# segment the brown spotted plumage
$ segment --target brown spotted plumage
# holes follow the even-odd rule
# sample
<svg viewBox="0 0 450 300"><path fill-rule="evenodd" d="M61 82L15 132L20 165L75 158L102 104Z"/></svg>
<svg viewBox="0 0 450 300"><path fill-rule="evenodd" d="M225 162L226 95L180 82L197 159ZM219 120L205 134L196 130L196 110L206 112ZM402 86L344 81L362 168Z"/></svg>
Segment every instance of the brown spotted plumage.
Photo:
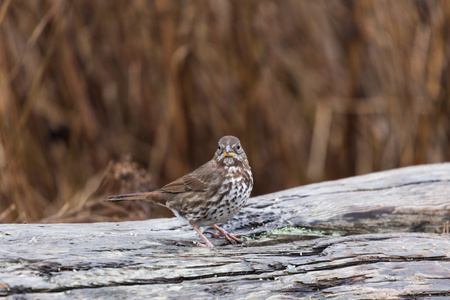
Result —
<svg viewBox="0 0 450 300"><path fill-rule="evenodd" d="M108 201L137 200L147 200L168 207L179 217L186 219L205 242L205 244L196 243L200 246L213 247L212 243L205 237L198 227L203 226L211 226L220 232L213 236L223 236L232 243L243 243L240 239L214 224L224 222L238 212L245 204L250 195L253 185L253 178L247 158L238 138L231 136L224 136L219 141L218 148L212 160L199 167L199 168L153 192L121 195L108 197Z"/></svg>

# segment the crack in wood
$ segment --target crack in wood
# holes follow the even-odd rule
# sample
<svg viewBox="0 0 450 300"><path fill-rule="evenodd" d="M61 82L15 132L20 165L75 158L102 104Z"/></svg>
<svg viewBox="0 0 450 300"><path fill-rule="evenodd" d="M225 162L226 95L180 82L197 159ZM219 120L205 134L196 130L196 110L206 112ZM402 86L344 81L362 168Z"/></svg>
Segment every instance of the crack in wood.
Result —
<svg viewBox="0 0 450 300"><path fill-rule="evenodd" d="M315 292L323 290L328 288L335 287L352 284L366 280L367 277L362 275L357 275L344 278L340 278L329 280L323 280L308 284L309 283L304 283L298 282L294 284L297 287L286 289L281 289L280 292L291 293L298 293Z"/></svg>
<svg viewBox="0 0 450 300"><path fill-rule="evenodd" d="M445 297L450 296L450 292L438 292L428 291L424 291L422 292L413 292L401 294L398 295L398 298L411 299L419 299L417 298L418 296L425 297Z"/></svg>

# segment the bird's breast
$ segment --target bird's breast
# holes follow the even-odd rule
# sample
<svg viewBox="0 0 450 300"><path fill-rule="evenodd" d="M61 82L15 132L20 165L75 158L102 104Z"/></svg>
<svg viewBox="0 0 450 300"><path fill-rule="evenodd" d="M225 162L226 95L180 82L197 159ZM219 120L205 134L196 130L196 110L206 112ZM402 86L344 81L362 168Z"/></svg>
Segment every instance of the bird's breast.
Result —
<svg viewBox="0 0 450 300"><path fill-rule="evenodd" d="M253 187L253 178L250 170L243 169L242 167L230 166L224 176L223 181L207 202L208 203L207 208L204 212L204 221L198 221L204 225L211 225L217 223L221 223L227 220L239 211L246 203L249 197Z"/></svg>
<svg viewBox="0 0 450 300"><path fill-rule="evenodd" d="M243 166L229 166L222 169L221 175L210 186L207 192L199 193L195 192L183 194L183 201L180 201L181 206L175 207L169 207L173 210L177 210L176 214L186 219L194 221L199 226L207 226L218 223L224 222L238 212L246 203L249 197L253 187L253 180L250 168Z"/></svg>

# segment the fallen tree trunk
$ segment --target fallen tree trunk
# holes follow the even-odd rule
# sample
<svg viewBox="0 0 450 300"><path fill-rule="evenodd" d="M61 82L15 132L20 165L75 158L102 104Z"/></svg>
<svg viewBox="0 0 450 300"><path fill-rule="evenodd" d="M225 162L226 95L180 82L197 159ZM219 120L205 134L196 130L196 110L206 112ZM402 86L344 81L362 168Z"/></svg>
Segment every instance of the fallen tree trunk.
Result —
<svg viewBox="0 0 450 300"><path fill-rule="evenodd" d="M278 228L289 226L299 226L304 227L347 235L352 234L392 232L442 232L443 227L450 218L450 164L445 163L410 167L349 178L299 187L268 195L253 198L243 213L252 220L260 220L271 227ZM267 215L274 216L270 219Z"/></svg>
<svg viewBox="0 0 450 300"><path fill-rule="evenodd" d="M385 298L433 296L450 296L450 240L447 234L433 233L445 229L450 214L450 164L436 164L406 168L296 188L250 199L249 204L224 226L227 230L248 235L247 245L239 246L228 245L221 240L215 241L216 248L206 249L193 246L192 241L200 239L193 230L177 219L160 219L132 222L80 224L0 224L0 296L25 297L31 299L90 298L145 298L158 297L225 298L313 297L326 298Z"/></svg>

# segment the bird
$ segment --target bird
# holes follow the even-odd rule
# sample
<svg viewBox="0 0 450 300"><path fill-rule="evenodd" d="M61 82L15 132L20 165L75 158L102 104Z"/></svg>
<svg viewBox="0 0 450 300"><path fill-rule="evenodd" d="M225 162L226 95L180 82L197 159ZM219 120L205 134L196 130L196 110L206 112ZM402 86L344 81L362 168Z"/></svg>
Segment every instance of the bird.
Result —
<svg viewBox="0 0 450 300"><path fill-rule="evenodd" d="M108 197L107 201L143 200L155 203L166 207L173 211L176 216L187 221L203 240L204 244L197 242L193 242L198 246L212 248L213 245L198 227L211 226L220 233L205 232L214 237L224 236L231 244L243 243L239 235L233 235L215 224L223 223L237 213L246 203L250 196L253 186L253 177L247 157L239 139L233 135L223 136L219 141L217 149L212 159L191 172L171 182L159 189L149 192L116 195Z"/></svg>

